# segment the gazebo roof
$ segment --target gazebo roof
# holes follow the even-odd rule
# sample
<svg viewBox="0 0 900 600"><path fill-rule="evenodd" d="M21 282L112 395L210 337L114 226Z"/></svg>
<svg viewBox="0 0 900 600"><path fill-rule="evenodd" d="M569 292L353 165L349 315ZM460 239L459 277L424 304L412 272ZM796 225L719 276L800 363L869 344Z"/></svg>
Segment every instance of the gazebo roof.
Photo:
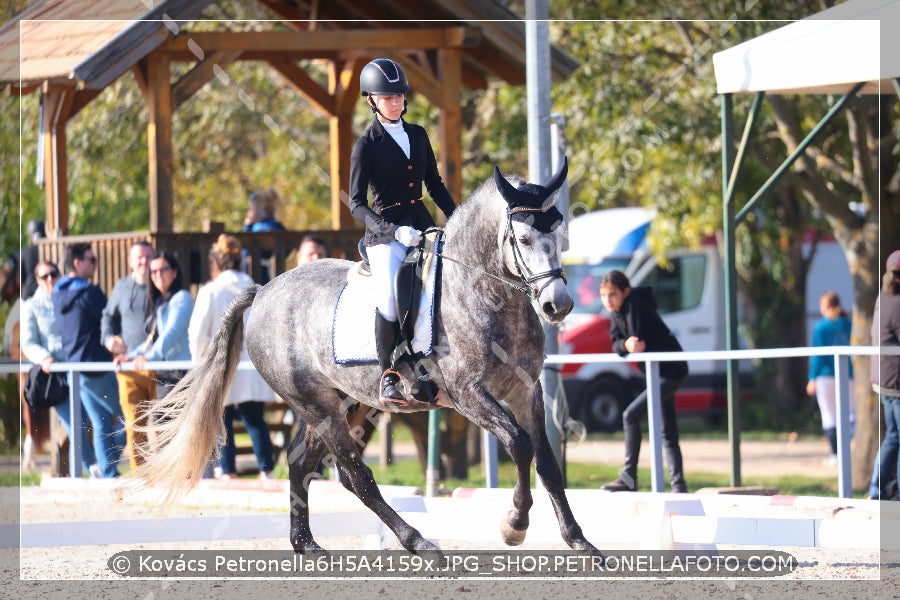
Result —
<svg viewBox="0 0 900 600"><path fill-rule="evenodd" d="M166 0L147 11L145 3L116 0L42 0L19 15L0 30L0 87L20 86L27 91L46 82L74 85L81 89L102 89L152 51L177 34L185 23L198 17L213 0ZM397 2L393 0L331 0L322 3L309 0L257 0L277 19L292 29L298 37L313 37L318 32L340 32L407 29L411 30L466 26L467 37L463 46L462 80L464 85L473 89L484 88L489 77L496 77L512 84L525 84L525 43L524 22L504 5L493 0L429 0L418 2ZM551 63L554 79L562 80L574 71L579 63L558 48L551 48ZM303 56L299 47L286 49L287 58Z"/></svg>

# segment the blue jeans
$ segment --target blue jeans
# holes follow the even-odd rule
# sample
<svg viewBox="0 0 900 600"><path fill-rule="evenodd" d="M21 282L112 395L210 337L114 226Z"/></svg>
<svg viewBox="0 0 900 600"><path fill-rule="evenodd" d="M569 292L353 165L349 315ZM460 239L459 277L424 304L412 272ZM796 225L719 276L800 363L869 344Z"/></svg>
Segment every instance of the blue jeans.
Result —
<svg viewBox="0 0 900 600"><path fill-rule="evenodd" d="M224 422L226 430L226 438L225 443L221 448L220 465L224 474L236 473L236 448L234 437L233 421L239 414L250 437L260 472L271 472L274 468L273 449L269 431L264 419L264 413L265 403L257 401L246 401L235 405L226 406L224 413Z"/></svg>
<svg viewBox="0 0 900 600"><path fill-rule="evenodd" d="M82 404L81 412L81 416L78 420L79 432L78 431L81 447L81 451L82 465L84 472L89 474L89 467L96 462L96 458L88 436L88 417ZM66 428L70 441L75 439L72 428L71 407L68 398L54 407L59 418Z"/></svg>
<svg viewBox="0 0 900 600"><path fill-rule="evenodd" d="M117 464L126 443L126 433L123 414L119 401L118 382L114 372L105 372L99 375L88 376L80 373L81 398L83 406L91 421L93 428L94 451L101 471L104 477L118 477Z"/></svg>
<svg viewBox="0 0 900 600"><path fill-rule="evenodd" d="M884 410L884 438L876 457L871 480L869 494L873 498L878 499L883 497L887 498L887 487L891 480L897 477L900 483L900 429L900 398L882 395L881 399Z"/></svg>

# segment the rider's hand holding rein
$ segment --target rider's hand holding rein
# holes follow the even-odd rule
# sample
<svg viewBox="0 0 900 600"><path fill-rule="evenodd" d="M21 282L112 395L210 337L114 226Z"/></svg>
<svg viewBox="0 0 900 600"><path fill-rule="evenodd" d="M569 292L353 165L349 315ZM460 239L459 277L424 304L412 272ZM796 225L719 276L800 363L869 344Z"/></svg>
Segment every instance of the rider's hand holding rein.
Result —
<svg viewBox="0 0 900 600"><path fill-rule="evenodd" d="M407 247L413 247L418 245L421 240L421 232L413 227L407 226L401 226L396 229L394 236L396 240Z"/></svg>

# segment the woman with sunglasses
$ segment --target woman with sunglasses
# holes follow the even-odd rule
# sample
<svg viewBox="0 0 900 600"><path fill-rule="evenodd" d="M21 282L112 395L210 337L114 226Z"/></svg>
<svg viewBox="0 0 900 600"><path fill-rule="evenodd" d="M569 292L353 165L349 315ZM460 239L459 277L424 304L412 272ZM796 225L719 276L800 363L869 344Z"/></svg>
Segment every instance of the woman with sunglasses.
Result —
<svg viewBox="0 0 900 600"><path fill-rule="evenodd" d="M55 284L61 275L55 264L47 261L39 261L35 269L37 291L23 304L22 321L22 351L28 361L40 365L45 373L50 373L50 367L54 361L65 361L66 355L51 296ZM81 425L80 429L83 469L93 477L100 477L100 470L88 434L88 416L82 404L82 417L77 420ZM36 415L32 415L26 405L22 410L26 421L27 432L23 450L23 468L31 468L33 459L32 424ZM53 407L71 439L72 434L70 406L68 402L63 402Z"/></svg>
<svg viewBox="0 0 900 600"><path fill-rule="evenodd" d="M151 260L149 269L150 283L147 288L147 300L145 329L148 335L147 342L125 355L120 355L115 358L116 365L132 360L136 369L142 370L146 361L178 361L191 359L188 336L188 327L194 305L191 295L182 285L182 278L177 260L173 254L164 251L159 253ZM157 392L159 397L164 397L183 375L183 371L157 371Z"/></svg>

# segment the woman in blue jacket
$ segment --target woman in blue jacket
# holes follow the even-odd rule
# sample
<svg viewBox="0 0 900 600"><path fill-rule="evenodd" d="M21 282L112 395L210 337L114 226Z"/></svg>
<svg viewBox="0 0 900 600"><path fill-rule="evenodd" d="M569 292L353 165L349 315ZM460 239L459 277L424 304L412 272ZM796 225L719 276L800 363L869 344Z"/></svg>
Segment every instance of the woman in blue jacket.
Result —
<svg viewBox="0 0 900 600"><path fill-rule="evenodd" d="M140 370L147 361L172 361L191 360L188 332L188 328L194 305L193 299L188 291L182 287L182 280L177 259L168 252L161 252L151 261L149 271L151 284L147 288L147 321L145 326L148 336L146 343L125 355L118 355L115 360L117 364L130 360L134 361L135 368ZM159 397L163 397L177 382L183 374L182 370L175 371L157 371L157 392Z"/></svg>
<svg viewBox="0 0 900 600"><path fill-rule="evenodd" d="M837 450L835 376L833 356L811 356L810 360L808 381L806 389L808 395L815 396L820 410L823 432L830 445L831 453L829 460L836 464ZM820 312L823 318L815 324L812 339L812 347L849 345L852 325L849 318L841 306L838 294L833 291L827 291L820 298ZM855 423L855 403L852 362L848 371L850 383L848 387L848 396L851 432L853 438L853 427Z"/></svg>

